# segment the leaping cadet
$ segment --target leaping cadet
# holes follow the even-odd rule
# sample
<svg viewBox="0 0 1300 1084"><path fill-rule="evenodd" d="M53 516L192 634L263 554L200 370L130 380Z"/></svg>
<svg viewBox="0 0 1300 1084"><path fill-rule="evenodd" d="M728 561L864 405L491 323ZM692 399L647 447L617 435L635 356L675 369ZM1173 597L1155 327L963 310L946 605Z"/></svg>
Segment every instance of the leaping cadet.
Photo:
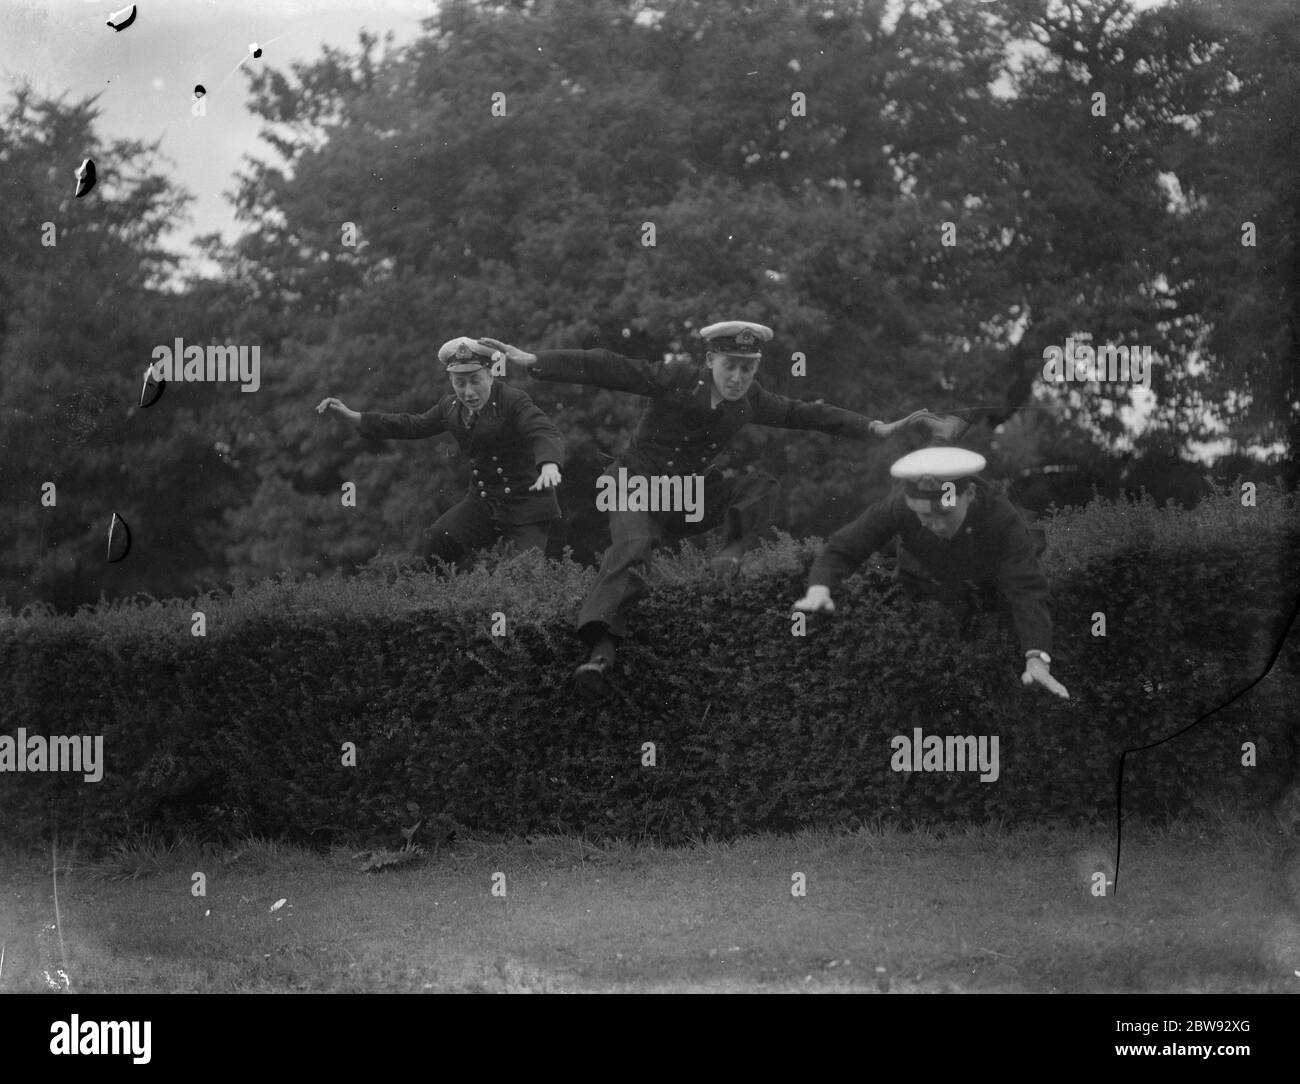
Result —
<svg viewBox="0 0 1300 1084"><path fill-rule="evenodd" d="M560 514L554 489L560 484L564 453L563 438L554 423L522 390L494 381L491 368L494 351L471 338L461 337L446 342L437 353L454 390L423 414L356 412L335 397L324 398L316 408L318 415L331 410L355 424L365 437L415 439L450 433L469 460L472 473L468 494L433 523L426 556L453 564L507 536L518 549L545 548L552 523Z"/></svg>
<svg viewBox="0 0 1300 1084"><path fill-rule="evenodd" d="M787 398L764 390L755 378L764 345L774 337L771 328L746 321L723 321L701 329L707 350L704 365L637 360L604 350L549 350L531 353L493 339L479 340L538 378L625 391L648 398L648 404L623 452L606 470L598 488L607 493L617 485L626 490L629 476L643 480L678 479L681 492L687 476L702 476L702 516L679 509L625 508L608 510L612 545L605 551L596 581L580 608L576 632L590 652L575 674L580 686L592 692L602 688L618 644L627 634L627 615L645 589L653 550L666 531L677 538L724 526L723 544L710 566L719 571L733 570L771 522L778 489L777 479L759 471L725 478L711 465L746 424L819 431L864 442L879 435L880 425L857 413L837 407ZM927 413L910 419L934 432L947 432L947 421Z"/></svg>

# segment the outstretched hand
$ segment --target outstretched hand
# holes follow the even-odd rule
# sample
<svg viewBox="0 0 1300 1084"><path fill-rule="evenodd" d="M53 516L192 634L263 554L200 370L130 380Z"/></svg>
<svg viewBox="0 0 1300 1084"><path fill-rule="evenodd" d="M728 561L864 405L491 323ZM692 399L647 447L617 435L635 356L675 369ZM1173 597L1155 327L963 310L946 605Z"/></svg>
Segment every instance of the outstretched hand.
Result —
<svg viewBox="0 0 1300 1084"><path fill-rule="evenodd" d="M1026 660L1026 665L1021 680L1026 687L1038 684L1062 699L1069 699L1068 690L1051 676L1048 666L1040 658L1031 657Z"/></svg>
<svg viewBox="0 0 1300 1084"><path fill-rule="evenodd" d="M504 357L506 361L529 369L537 363L537 356L513 346L491 338L480 338L477 342L500 352Z"/></svg>
<svg viewBox="0 0 1300 1084"><path fill-rule="evenodd" d="M539 491L558 486L561 481L561 473L558 466L553 463L543 463L540 469L537 480L529 487L530 491Z"/></svg>
<svg viewBox="0 0 1300 1084"><path fill-rule="evenodd" d="M361 417L360 413L350 409L339 399L334 397L326 397L315 407L317 414L324 414L327 410L331 410L341 415L349 421L358 421Z"/></svg>
<svg viewBox="0 0 1300 1084"><path fill-rule="evenodd" d="M970 422L951 414L937 415L925 408L913 412L900 420L888 423L873 420L869 425L870 430L876 437L887 438L897 431L910 425L914 425L927 431L931 440L939 440L949 442L959 439L970 426Z"/></svg>
<svg viewBox="0 0 1300 1084"><path fill-rule="evenodd" d="M829 589L822 584L809 587L804 597L794 603L793 610L814 613L818 612L833 613L836 608L831 598Z"/></svg>

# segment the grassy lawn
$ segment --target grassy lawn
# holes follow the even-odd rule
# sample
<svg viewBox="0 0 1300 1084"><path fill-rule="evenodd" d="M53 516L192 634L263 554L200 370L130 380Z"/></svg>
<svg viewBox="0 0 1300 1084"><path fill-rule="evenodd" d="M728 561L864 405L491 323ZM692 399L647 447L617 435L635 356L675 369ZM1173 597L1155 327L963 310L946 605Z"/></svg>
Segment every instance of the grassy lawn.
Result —
<svg viewBox="0 0 1300 1084"><path fill-rule="evenodd" d="M92 866L60 857L59 901L63 946L59 944L48 859L12 851L0 858L0 993L62 988L61 968L76 992L473 991L776 991L1300 992L1296 859L1280 860L1276 829L1267 822L1218 819L1158 829L1126 828L1119 894L1097 899L1089 891L1093 871L1111 871L1113 838L1107 829L975 829L948 834L894 830L768 836L668 850L639 846L600 847L556 836L525 842L463 841L404 867L362 873L360 856L340 849L325 855L257 841L227 851L137 846ZM206 897L191 895L191 875L206 873ZM492 875L505 873L506 898L492 896ZM790 893L796 871L806 876L806 897Z"/></svg>

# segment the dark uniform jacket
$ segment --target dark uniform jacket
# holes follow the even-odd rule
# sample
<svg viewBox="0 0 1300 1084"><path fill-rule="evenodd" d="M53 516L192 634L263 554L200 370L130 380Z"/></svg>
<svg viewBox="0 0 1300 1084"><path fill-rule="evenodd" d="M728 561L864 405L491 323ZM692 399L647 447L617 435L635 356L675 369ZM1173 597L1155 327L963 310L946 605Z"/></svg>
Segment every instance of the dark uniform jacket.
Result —
<svg viewBox="0 0 1300 1084"><path fill-rule="evenodd" d="M651 399L619 459L629 470L646 476L702 474L744 425L754 424L793 429L809 429L865 441L871 438L867 417L836 407L790 399L764 390L756 380L742 400L722 402L716 410L711 406L712 373L701 364L654 362L632 359L604 350L557 351L539 351L531 373L540 379L592 385L637 394Z"/></svg>
<svg viewBox="0 0 1300 1084"><path fill-rule="evenodd" d="M559 517L559 508L554 489L530 492L543 462L563 467L564 447L560 432L547 415L521 390L494 380L489 400L477 415L465 408L454 395L447 395L424 414L363 412L359 430L365 437L411 439L451 433L472 467L468 498L492 499L500 519L512 524L527 524Z"/></svg>
<svg viewBox="0 0 1300 1084"><path fill-rule="evenodd" d="M860 517L834 533L813 565L808 583L833 589L842 578L897 536L899 577L905 581L910 577L938 588L933 597L955 597L970 585L985 603L999 598L1009 609L1023 651L1051 649L1051 621L1047 606L1048 584L1037 557L1037 547L1024 520L1010 503L977 479L977 494L957 535L952 540L942 539L927 529L905 503L905 490L900 486L887 497L868 508Z"/></svg>

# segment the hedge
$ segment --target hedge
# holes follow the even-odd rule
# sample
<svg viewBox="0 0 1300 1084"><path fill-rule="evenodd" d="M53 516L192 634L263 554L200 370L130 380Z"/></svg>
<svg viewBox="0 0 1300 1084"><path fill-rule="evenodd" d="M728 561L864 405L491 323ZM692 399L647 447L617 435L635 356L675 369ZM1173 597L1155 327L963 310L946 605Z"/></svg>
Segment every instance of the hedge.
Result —
<svg viewBox="0 0 1300 1084"><path fill-rule="evenodd" d="M884 566L866 567L837 590L835 616L811 618L799 637L790 613L819 542L782 537L765 545L733 579L710 577L704 551L690 547L660 562L661 579L638 609L607 697L591 702L578 696L570 674L582 656L569 624L594 573L568 560L496 556L452 577L378 567L356 577L246 584L191 600L134 600L61 617L32 610L0 616L0 735L103 735L105 771L98 784L66 773L0 773L0 818L11 837L38 842L54 828L102 843L144 828L221 840L251 833L312 841L388 838L420 816L434 836L462 829L513 834L559 831L661 842L808 826L1112 817L1119 753L1163 740L1204 715L1186 734L1127 759L1124 812L1166 815L1208 798L1258 807L1275 800L1295 774L1296 654L1286 649L1268 677L1226 709L1214 710L1265 671L1295 606L1300 553L1294 497L1265 491L1252 509L1225 492L1192 511L1102 503L1045 520L1056 635L1054 674L1071 690L1068 703L1020 685L1016 642L990 617L962 628L948 611L906 600ZM893 771L893 740L927 734L998 736L999 778L964 773ZM192 636L193 611L203 611L206 635ZM1254 742L1256 766L1243 765L1243 743ZM1105 613L1106 636L1094 636L1095 613ZM356 745L355 767L343 764L347 742Z"/></svg>

